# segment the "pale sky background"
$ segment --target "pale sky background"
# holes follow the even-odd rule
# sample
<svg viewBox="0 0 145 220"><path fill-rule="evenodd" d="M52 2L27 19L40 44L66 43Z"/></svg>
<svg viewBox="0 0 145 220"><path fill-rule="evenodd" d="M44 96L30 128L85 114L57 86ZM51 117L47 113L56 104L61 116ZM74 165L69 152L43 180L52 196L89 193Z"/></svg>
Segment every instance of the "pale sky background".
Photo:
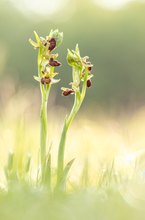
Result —
<svg viewBox="0 0 145 220"><path fill-rule="evenodd" d="M43 15L43 16L47 15L49 16L65 7L65 6L69 4L71 7L71 8L73 7L73 3L75 3L75 0L74 1L72 0L10 0L15 6L18 9L22 12L28 14L29 14L33 13L40 16ZM95 4L110 10L117 10L129 3L129 2L134 1L141 2L145 2L145 0L89 0L91 1ZM85 1L84 2L85 4Z"/></svg>

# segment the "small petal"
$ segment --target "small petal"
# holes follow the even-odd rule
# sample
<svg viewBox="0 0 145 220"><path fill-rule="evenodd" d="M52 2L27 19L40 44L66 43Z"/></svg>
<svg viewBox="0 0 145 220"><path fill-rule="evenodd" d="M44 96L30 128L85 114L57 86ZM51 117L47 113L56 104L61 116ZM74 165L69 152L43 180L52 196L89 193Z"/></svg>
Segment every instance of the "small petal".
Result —
<svg viewBox="0 0 145 220"><path fill-rule="evenodd" d="M35 76L33 76L36 81L40 82L41 81L40 77L33 75Z"/></svg>
<svg viewBox="0 0 145 220"><path fill-rule="evenodd" d="M38 43L35 42L31 39L29 39L29 43L36 49L36 48L40 48L39 47Z"/></svg>
<svg viewBox="0 0 145 220"><path fill-rule="evenodd" d="M52 78L51 80L51 84L55 84L59 82L60 80L61 79L56 79Z"/></svg>
<svg viewBox="0 0 145 220"><path fill-rule="evenodd" d="M34 31L35 38L39 46L40 42L40 39L36 31Z"/></svg>

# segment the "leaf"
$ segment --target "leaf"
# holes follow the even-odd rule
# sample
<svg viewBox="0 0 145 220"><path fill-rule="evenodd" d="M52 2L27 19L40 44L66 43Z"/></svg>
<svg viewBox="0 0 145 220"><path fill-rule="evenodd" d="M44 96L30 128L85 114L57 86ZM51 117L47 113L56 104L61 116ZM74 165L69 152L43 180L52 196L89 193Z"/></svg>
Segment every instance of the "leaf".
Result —
<svg viewBox="0 0 145 220"><path fill-rule="evenodd" d="M43 178L43 183L47 184L47 185L50 189L51 185L51 153L49 152L47 156L46 155L44 170L42 178Z"/></svg>
<svg viewBox="0 0 145 220"><path fill-rule="evenodd" d="M60 180L61 181L57 183L57 189L64 191L65 189L65 188L67 177L71 167L72 167L73 161L74 163L75 158L73 159L67 163L64 169L62 176Z"/></svg>
<svg viewBox="0 0 145 220"><path fill-rule="evenodd" d="M30 169L31 160L31 156L29 154L26 161L26 163L25 172L28 173Z"/></svg>
<svg viewBox="0 0 145 220"><path fill-rule="evenodd" d="M64 169L62 181L63 179L65 181L67 177L68 173L69 172L72 165L75 159L74 157L72 160L68 162Z"/></svg>

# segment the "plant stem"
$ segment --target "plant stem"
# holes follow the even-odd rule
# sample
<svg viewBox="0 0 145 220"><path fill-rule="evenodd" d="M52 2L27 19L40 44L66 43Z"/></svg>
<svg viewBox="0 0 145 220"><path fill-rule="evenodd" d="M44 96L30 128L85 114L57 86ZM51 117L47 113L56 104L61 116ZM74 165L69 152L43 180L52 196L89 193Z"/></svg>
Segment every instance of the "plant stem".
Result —
<svg viewBox="0 0 145 220"><path fill-rule="evenodd" d="M41 110L40 115L41 125L40 138L40 142L41 158L41 170L42 174L45 166L46 153L47 137L48 130L47 127L47 108L48 98L50 90L50 85L47 85L46 90L44 89L44 85L41 85L42 89L41 87Z"/></svg>
<svg viewBox="0 0 145 220"><path fill-rule="evenodd" d="M84 99L86 91L86 84L88 73L86 71L83 84L81 94L80 91L77 91L75 94L74 104L70 113L68 117L65 119L63 128L59 145L58 155L57 168L57 185L59 185L63 176L64 166L64 156L65 148L66 138L69 127L75 116L79 110ZM75 78L75 73L73 68L73 78Z"/></svg>
<svg viewBox="0 0 145 220"><path fill-rule="evenodd" d="M47 128L47 107L49 94L51 86L50 84L46 85L46 86L40 82L41 100L40 120L40 146L41 164L41 169L42 177L45 169L46 152L47 138L48 129ZM38 53L38 76L41 77L41 65L42 57L41 52L41 48L40 46ZM52 67L51 70L52 71L53 71Z"/></svg>

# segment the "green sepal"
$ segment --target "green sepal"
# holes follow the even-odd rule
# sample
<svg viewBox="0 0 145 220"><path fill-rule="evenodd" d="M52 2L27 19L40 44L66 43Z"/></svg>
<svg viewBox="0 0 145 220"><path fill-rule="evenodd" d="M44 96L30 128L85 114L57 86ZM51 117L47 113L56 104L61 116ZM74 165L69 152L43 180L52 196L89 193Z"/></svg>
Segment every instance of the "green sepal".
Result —
<svg viewBox="0 0 145 220"><path fill-rule="evenodd" d="M93 74L89 74L87 77L87 80L91 79L91 78L95 76ZM81 79L81 81L84 81L84 75Z"/></svg>
<svg viewBox="0 0 145 220"><path fill-rule="evenodd" d="M36 31L34 31L35 38L37 42L38 45L40 45L40 39Z"/></svg>
<svg viewBox="0 0 145 220"><path fill-rule="evenodd" d="M39 47L38 43L34 42L30 37L29 42L35 49L38 48L39 48Z"/></svg>
<svg viewBox="0 0 145 220"><path fill-rule="evenodd" d="M61 88L62 91L66 91L67 90L71 88L61 87Z"/></svg>
<svg viewBox="0 0 145 220"><path fill-rule="evenodd" d="M34 76L36 75L33 76L36 81L40 82L41 80L42 79L38 76Z"/></svg>
<svg viewBox="0 0 145 220"><path fill-rule="evenodd" d="M56 79L52 78L50 84L55 84L59 82L60 80L61 79Z"/></svg>

